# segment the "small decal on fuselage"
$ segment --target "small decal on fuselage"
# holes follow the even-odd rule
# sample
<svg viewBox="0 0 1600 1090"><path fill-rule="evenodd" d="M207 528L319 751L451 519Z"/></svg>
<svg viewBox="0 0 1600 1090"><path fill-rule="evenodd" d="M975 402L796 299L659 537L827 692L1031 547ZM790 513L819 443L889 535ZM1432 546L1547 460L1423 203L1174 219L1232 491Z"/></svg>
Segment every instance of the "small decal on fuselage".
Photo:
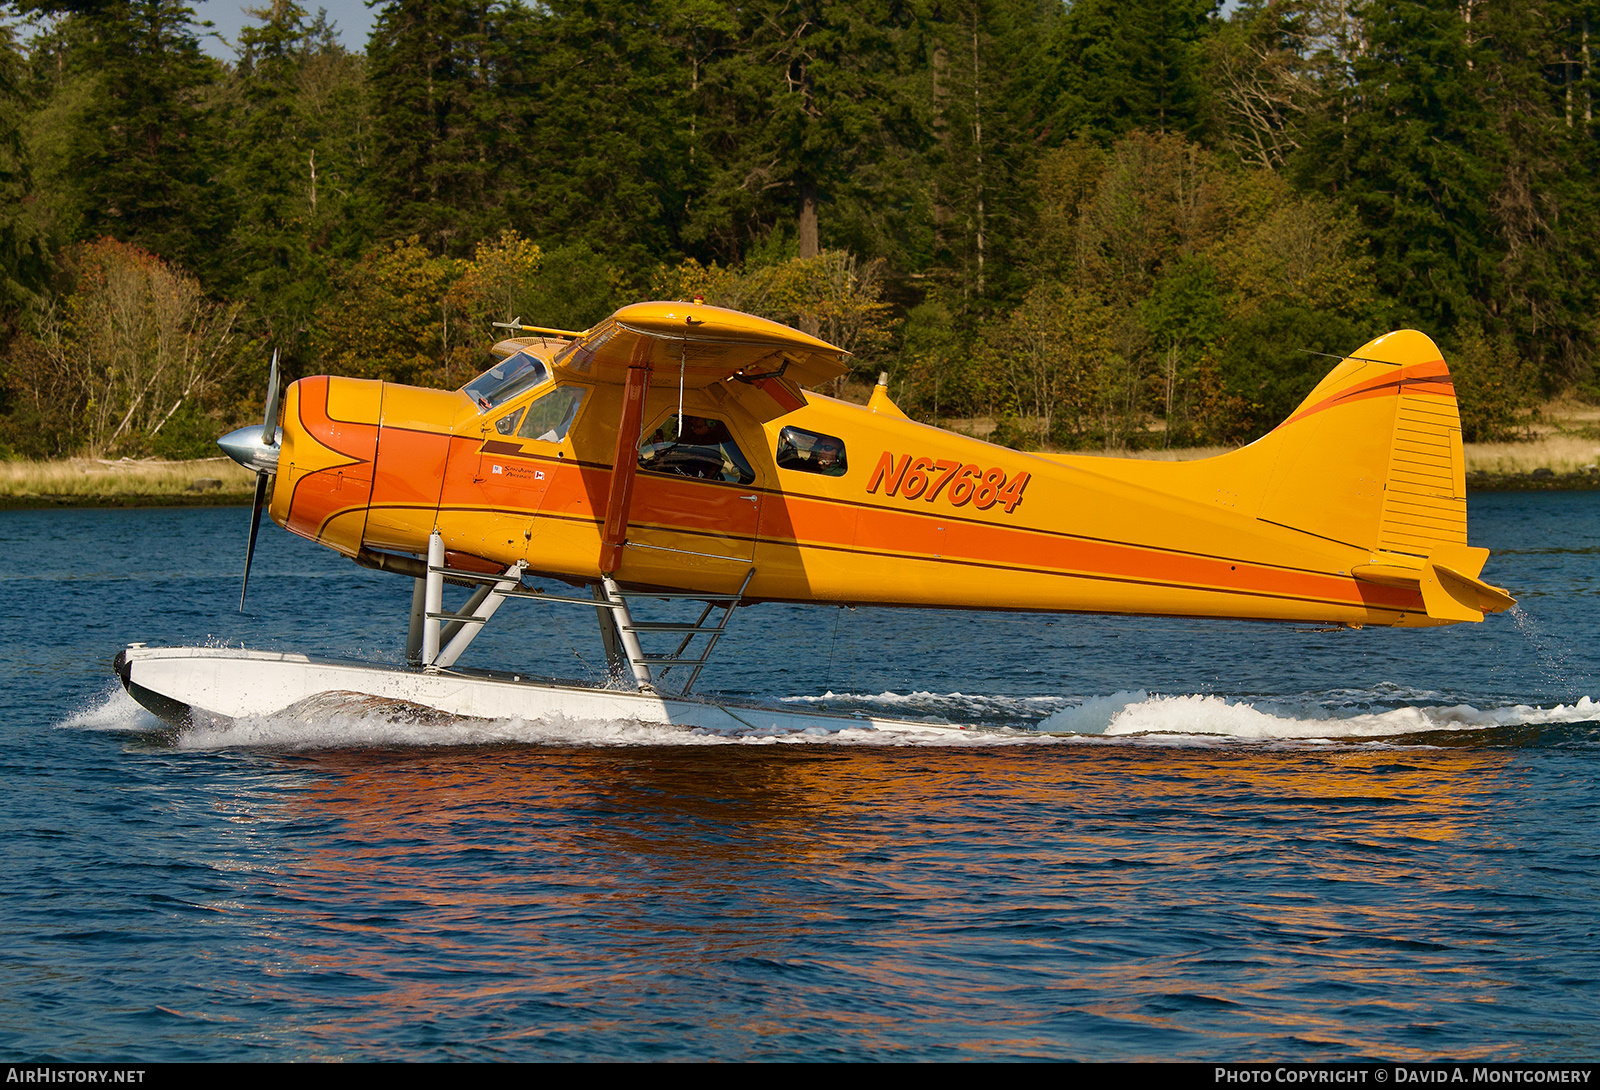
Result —
<svg viewBox="0 0 1600 1090"><path fill-rule="evenodd" d="M884 495L911 501L920 499L933 504L942 494L955 508L970 505L976 510L986 510L1000 503L1008 515L1021 503L1024 490L1032 475L1026 471L1019 471L1008 479L1007 471L1002 467L983 468L975 463L964 463L958 459L937 459L923 456L897 455L885 450L868 480L866 492L874 495L882 485Z"/></svg>

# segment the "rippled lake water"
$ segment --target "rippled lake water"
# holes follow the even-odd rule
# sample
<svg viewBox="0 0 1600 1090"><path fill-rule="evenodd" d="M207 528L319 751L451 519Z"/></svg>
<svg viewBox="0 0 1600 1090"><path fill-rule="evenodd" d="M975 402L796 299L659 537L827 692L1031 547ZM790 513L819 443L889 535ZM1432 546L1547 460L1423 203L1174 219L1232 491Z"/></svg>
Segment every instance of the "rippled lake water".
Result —
<svg viewBox="0 0 1600 1090"><path fill-rule="evenodd" d="M0 512L0 589L4 628L0 1049L13 1058L185 1060L600 1059L1593 1059L1600 1041L1596 634L1600 583L1600 493L1479 495L1471 504L1474 543L1496 550L1485 576L1520 597L1519 612L1442 630L1349 632L1218 622L759 607L739 611L701 689L969 724L959 737L686 734L618 722L445 722L352 703L210 731L169 732L120 693L108 664L123 643L230 643L395 660L410 588L268 527L263 531L247 614L235 613L246 510ZM508 606L473 651L473 661L582 678L601 668L592 610L550 615Z"/></svg>

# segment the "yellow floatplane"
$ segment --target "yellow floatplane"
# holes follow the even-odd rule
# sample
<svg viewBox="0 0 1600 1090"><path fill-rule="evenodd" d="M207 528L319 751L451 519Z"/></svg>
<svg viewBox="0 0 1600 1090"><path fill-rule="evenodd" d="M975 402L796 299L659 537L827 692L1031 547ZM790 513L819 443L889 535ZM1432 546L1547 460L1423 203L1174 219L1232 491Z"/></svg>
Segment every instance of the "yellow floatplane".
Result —
<svg viewBox="0 0 1600 1090"><path fill-rule="evenodd" d="M414 579L407 670L222 648L127 648L115 664L126 687L144 705L175 721L271 714L319 692L346 691L405 700L458 715L604 717L721 729L911 725L752 707L690 698L689 690L736 605L771 602L1216 617L1341 625L1424 626L1478 620L1515 602L1479 577L1489 552L1468 545L1461 430L1450 373L1431 339L1412 330L1386 334L1341 361L1281 426L1251 445L1217 457L1180 463L1019 452L908 420L881 382L863 407L808 391L845 373L848 354L817 338L754 316L694 303L652 302L626 307L584 333L519 326L494 349L499 362L458 391L338 377L305 378L269 397L266 426L233 432L221 445L259 475L250 549L264 504L276 524L363 564ZM457 660L503 602L525 600L597 608L614 683L605 688L464 669ZM633 607L646 598L704 602L696 621L643 622ZM446 583L476 588L459 610L443 609Z"/></svg>

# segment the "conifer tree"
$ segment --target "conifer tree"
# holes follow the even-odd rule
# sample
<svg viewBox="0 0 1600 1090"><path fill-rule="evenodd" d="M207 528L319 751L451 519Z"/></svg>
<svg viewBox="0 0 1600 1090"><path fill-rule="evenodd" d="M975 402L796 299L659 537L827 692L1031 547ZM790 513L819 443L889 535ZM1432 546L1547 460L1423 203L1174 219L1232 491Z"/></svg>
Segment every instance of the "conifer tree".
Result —
<svg viewBox="0 0 1600 1090"><path fill-rule="evenodd" d="M712 107L707 118L705 143L710 157L702 232L733 231L752 241L775 231L794 240L800 257L814 257L824 245L857 249L892 230L883 223L903 203L903 152L917 146L916 118L904 76L905 55L900 47L912 18L909 8L896 0L856 0L850 3L825 3L820 0L762 0L733 8L738 21L732 44L707 64L705 86Z"/></svg>
<svg viewBox="0 0 1600 1090"><path fill-rule="evenodd" d="M1485 331L1510 337L1554 384L1577 376L1595 346L1593 278L1600 267L1600 198L1593 181L1600 166L1593 109L1594 78L1586 40L1600 6L1593 2L1479 0L1476 7L1493 46L1494 62L1483 69L1481 95L1500 141L1501 155L1494 164L1495 182L1489 206L1498 266L1495 294L1486 300Z"/></svg>
<svg viewBox="0 0 1600 1090"><path fill-rule="evenodd" d="M728 16L717 0L677 5L656 0L551 0L535 19L530 75L538 89L525 104L525 141L531 164L526 178L527 232L548 244L584 246L625 268L642 289L645 268L675 256L683 242L684 224L700 214L703 191L687 181L707 168L703 90L707 58L721 46Z"/></svg>
<svg viewBox="0 0 1600 1090"><path fill-rule="evenodd" d="M469 254L474 244L514 218L514 206L531 180L523 175L517 124L526 87L520 66L530 52L526 39L529 12L513 0L391 0L382 7L369 46L369 84L373 98L375 138L372 179L387 236L417 235L429 249L457 254Z"/></svg>
<svg viewBox="0 0 1600 1090"><path fill-rule="evenodd" d="M1584 125L1567 126L1567 58L1581 55L1581 5L1519 0L1374 0L1362 10L1365 49L1354 61L1355 81L1348 104L1328 104L1308 145L1296 160L1296 178L1336 195L1360 217L1382 294L1396 303L1391 321L1418 325L1449 342L1481 335L1513 337L1524 354L1559 373L1574 374L1593 346L1592 307L1581 298L1596 266L1597 211L1592 183L1593 148Z"/></svg>
<svg viewBox="0 0 1600 1090"><path fill-rule="evenodd" d="M22 62L14 47L10 27L0 26L0 345L4 341L9 321L21 306L40 297L49 268L45 234L26 206L34 188L21 129L23 110L18 77Z"/></svg>
<svg viewBox="0 0 1600 1090"><path fill-rule="evenodd" d="M1476 71L1493 59L1481 36L1474 37L1455 0L1375 0L1364 11L1365 50L1355 61L1355 107L1345 116L1327 118L1302 160L1302 179L1320 181L1356 211L1366 229L1377 275L1400 308L1396 318L1442 332L1475 313L1475 300L1487 297L1495 271L1488 200L1493 188L1492 161L1499 157L1498 139L1474 83Z"/></svg>
<svg viewBox="0 0 1600 1090"><path fill-rule="evenodd" d="M298 137L295 113L296 51L304 36L304 10L290 0L276 0L272 7L256 12L265 22L260 27L247 27L240 32L236 74L242 100L231 131L237 136L229 159L239 201L239 217L233 232L233 249L239 274L248 280L277 282L301 266L305 243L302 230L306 201L300 178L303 153Z"/></svg>
<svg viewBox="0 0 1600 1090"><path fill-rule="evenodd" d="M933 240L930 271L938 284L967 306L981 307L990 296L1014 300L1026 288L1021 279L1023 238L1030 229L1028 177L1036 156L1040 69L1025 59L1036 57L1061 18L1056 5L1028 0L934 0L920 21L926 35L924 63L918 75L924 106L930 215Z"/></svg>
<svg viewBox="0 0 1600 1090"><path fill-rule="evenodd" d="M293 357L327 288L328 262L366 242L359 220L363 197L360 165L364 97L360 69L337 43L323 17L309 24L304 9L292 0L275 0L273 6L254 13L263 23L240 32L228 172L239 210L230 241L229 290L247 294L260 329L275 346Z"/></svg>
<svg viewBox="0 0 1600 1090"><path fill-rule="evenodd" d="M1044 103L1044 120L1058 142L1083 133L1105 143L1135 129L1194 135L1201 124L1203 91L1199 81L1200 49L1218 0L1076 0L1068 8L1046 56L1053 75Z"/></svg>
<svg viewBox="0 0 1600 1090"><path fill-rule="evenodd" d="M76 36L74 63L96 79L95 94L72 120L67 167L80 190L78 232L83 236L108 235L140 246L197 273L207 282L216 274L232 200L219 175L219 150L213 121L199 95L217 79L218 65L201 53L194 31L192 11L178 0L41 0L25 8L71 15L86 31Z"/></svg>

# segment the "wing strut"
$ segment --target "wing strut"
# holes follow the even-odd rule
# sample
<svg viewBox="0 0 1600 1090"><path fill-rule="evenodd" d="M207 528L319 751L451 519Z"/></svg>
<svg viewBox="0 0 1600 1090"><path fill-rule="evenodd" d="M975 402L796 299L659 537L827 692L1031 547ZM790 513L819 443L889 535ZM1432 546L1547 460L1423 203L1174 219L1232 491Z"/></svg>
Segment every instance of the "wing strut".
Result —
<svg viewBox="0 0 1600 1090"><path fill-rule="evenodd" d="M641 338L631 354L623 396L623 405L619 423L611 483L603 529L600 568L604 577L614 575L620 565L627 531L631 495L637 468L638 449L644 404L649 384L650 367L649 360L651 341Z"/></svg>

